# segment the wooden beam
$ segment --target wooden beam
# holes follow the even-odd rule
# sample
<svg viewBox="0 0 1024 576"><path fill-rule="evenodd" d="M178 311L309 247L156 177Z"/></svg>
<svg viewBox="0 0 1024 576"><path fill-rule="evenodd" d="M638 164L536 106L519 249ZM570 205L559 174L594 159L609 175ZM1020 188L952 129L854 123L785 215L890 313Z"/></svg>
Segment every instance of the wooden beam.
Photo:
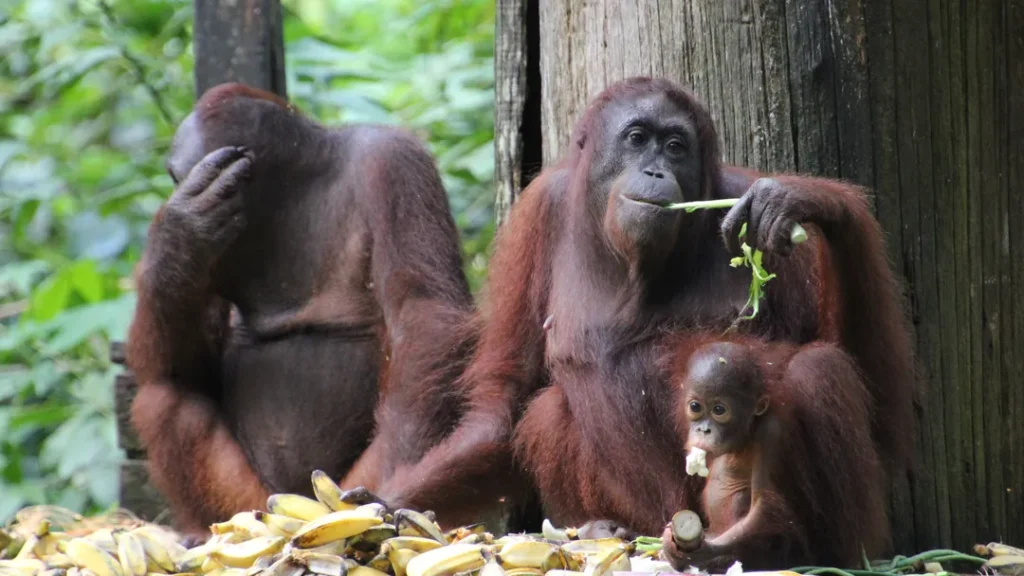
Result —
<svg viewBox="0 0 1024 576"><path fill-rule="evenodd" d="M194 26L195 82L197 98L210 88L224 82L239 82L252 87L270 91L287 98L280 0L194 0Z"/></svg>

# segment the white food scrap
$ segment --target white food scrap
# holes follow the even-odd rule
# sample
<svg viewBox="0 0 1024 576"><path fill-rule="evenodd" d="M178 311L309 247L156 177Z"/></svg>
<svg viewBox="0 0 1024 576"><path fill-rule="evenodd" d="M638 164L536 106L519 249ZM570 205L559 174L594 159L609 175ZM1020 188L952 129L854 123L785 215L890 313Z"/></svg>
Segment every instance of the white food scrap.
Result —
<svg viewBox="0 0 1024 576"><path fill-rule="evenodd" d="M686 468L687 474L692 475L696 474L703 477L707 477L710 474L706 464L706 451L702 449L694 447L689 452L686 459Z"/></svg>

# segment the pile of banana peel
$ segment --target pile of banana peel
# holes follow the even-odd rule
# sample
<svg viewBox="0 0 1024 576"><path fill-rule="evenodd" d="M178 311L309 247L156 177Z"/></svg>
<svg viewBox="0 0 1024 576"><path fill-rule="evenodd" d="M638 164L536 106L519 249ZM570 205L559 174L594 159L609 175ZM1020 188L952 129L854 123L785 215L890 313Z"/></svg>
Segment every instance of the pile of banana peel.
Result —
<svg viewBox="0 0 1024 576"><path fill-rule="evenodd" d="M657 548L615 538L577 539L575 529L556 529L546 521L542 535L514 534L496 538L480 524L443 532L430 514L407 509L389 511L379 503L356 505L342 502L342 491L325 473L313 472L314 499L294 494L274 494L268 499L267 510L243 512L211 527L212 538L197 547L185 548L179 535L169 528L140 520L125 510L89 519L57 506L36 506L22 509L6 528L0 529L0 576L562 576L645 576L676 573L668 564L657 560ZM990 557L992 571L1013 576L1024 575L1024 551L995 543L976 551ZM800 576L795 572L746 572L747 576ZM729 576L743 571L739 566L732 567Z"/></svg>

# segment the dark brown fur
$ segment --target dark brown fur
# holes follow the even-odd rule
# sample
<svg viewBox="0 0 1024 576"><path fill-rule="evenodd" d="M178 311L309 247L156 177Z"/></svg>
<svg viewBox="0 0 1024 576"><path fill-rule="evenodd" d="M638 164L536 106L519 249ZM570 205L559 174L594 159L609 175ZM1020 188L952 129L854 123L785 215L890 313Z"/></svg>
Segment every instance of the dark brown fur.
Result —
<svg viewBox="0 0 1024 576"><path fill-rule="evenodd" d="M180 128L167 166L180 186L153 221L148 246L137 271L139 300L129 336L128 363L142 385L133 408L133 422L149 453L153 482L169 496L177 526L195 534L241 510L263 508L269 491L311 493L310 474L314 468L374 488L398 466L415 461L452 429L464 396L451 386L474 342L473 303L461 266L460 242L442 183L429 152L414 136L389 127L357 126L329 130L307 119L275 95L228 83L207 91ZM248 151L222 172L208 161L217 154L239 156L238 145Z"/></svg>
<svg viewBox="0 0 1024 576"><path fill-rule="evenodd" d="M912 449L914 372L909 334L879 227L860 188L839 181L785 174L761 181L752 170L720 165L717 137L708 111L689 94L666 80L634 78L609 87L582 115L566 158L543 172L522 194L499 236L489 278L490 308L476 353L463 379L471 385L471 406L457 429L415 466L400 470L379 492L392 503L425 506L461 497L468 490L482 500L502 494L489 466L512 449L540 492L549 515L556 522L578 523L605 518L646 534L659 534L673 513L696 503L703 483L685 475L685 455L674 425L674 392L664 383L669 374L660 361L671 349L671 335L697 331L719 334L737 317L747 297L749 269L733 269L720 230L732 244L739 218L778 211L805 224L811 239L794 247L788 246L788 229L752 231L748 241L765 250L764 266L775 273L757 319L740 325L740 332L754 338L803 346L776 388L780 406L797 414L788 420L807 455L795 457L806 469L797 482L814 482L812 497L795 505L800 515L829 514L851 539L860 538L876 553L886 538L886 522L858 491L845 491L859 481L834 474L872 456L847 453L843 434L869 434L892 472L906 468ZM687 200L745 197L743 204L729 211L703 211L681 215L678 234L662 259L651 265L645 252L612 250L617 238L602 230L602 215L592 213L594 186L610 184L592 179L613 152L603 153L606 127L617 125L605 108L659 95L688 116L702 160L699 182L680 182ZM849 550L840 542L820 553L851 564ZM868 483L871 501L878 501L884 492L882 481Z"/></svg>

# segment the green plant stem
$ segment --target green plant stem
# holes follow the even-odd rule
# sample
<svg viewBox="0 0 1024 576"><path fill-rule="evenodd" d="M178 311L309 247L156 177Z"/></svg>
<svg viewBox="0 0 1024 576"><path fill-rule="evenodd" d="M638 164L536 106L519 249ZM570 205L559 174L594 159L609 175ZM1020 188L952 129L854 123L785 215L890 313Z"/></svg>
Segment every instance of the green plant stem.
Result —
<svg viewBox="0 0 1024 576"><path fill-rule="evenodd" d="M730 208L739 202L739 198L724 199L676 203L668 204L665 208L675 210L684 210L688 213L704 209L719 209ZM791 231L791 241L795 244L799 244L805 241L807 237L805 229L799 223L795 223Z"/></svg>

